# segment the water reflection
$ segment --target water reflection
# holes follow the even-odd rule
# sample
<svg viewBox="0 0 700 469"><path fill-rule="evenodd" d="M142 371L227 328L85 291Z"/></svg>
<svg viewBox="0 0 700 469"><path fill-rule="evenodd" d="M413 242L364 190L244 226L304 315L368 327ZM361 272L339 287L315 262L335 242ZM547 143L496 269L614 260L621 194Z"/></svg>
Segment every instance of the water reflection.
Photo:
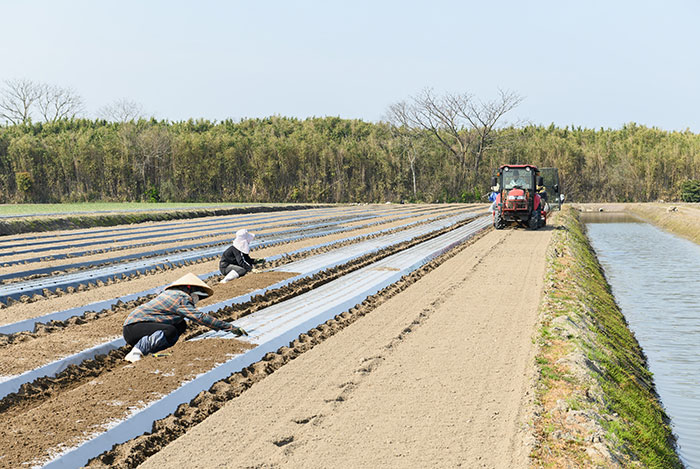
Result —
<svg viewBox="0 0 700 469"><path fill-rule="evenodd" d="M588 217L587 231L592 244L604 269L616 299L620 307L648 358L649 369L653 373L657 391L671 419L674 432L677 436L680 456L687 467L700 468L700 246L662 231L646 223L595 222L595 218Z"/></svg>
<svg viewBox="0 0 700 469"><path fill-rule="evenodd" d="M630 213L624 212L580 212L580 220L585 223L643 223L642 219Z"/></svg>

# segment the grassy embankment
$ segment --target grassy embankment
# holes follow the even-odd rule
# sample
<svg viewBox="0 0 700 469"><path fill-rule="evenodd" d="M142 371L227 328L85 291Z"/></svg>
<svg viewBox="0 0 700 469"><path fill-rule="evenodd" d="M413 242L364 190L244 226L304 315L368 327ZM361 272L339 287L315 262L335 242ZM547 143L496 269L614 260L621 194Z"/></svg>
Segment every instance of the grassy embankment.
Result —
<svg viewBox="0 0 700 469"><path fill-rule="evenodd" d="M538 417L535 423L538 443L532 456L534 465L544 467L661 467L666 468L683 467L674 449L674 441L667 417L655 393L652 375L646 367L646 358L617 305L598 261L590 245L576 211L568 207L559 216L560 227L554 234L548 253L545 290L541 307L540 350L536 359L539 372L538 393Z"/></svg>

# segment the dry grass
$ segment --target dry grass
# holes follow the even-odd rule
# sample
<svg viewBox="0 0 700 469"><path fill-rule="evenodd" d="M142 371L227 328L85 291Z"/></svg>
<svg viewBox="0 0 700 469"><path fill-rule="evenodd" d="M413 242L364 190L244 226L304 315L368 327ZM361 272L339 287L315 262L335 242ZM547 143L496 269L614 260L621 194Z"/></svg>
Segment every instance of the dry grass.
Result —
<svg viewBox="0 0 700 469"><path fill-rule="evenodd" d="M654 204L631 204L626 210L639 216L645 220L667 231L690 240L700 245L700 204Z"/></svg>
<svg viewBox="0 0 700 469"><path fill-rule="evenodd" d="M601 211L605 213L625 212L633 214L647 222L676 235L681 236L700 245L700 204L685 203L598 203L596 204L577 204L573 206L581 211L597 213Z"/></svg>

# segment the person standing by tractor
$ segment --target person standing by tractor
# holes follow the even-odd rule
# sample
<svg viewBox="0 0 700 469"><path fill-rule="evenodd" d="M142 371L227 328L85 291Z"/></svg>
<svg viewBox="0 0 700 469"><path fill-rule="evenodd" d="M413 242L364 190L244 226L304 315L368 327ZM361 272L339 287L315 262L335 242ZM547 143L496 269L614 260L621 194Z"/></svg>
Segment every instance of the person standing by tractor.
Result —
<svg viewBox="0 0 700 469"><path fill-rule="evenodd" d="M187 327L186 319L216 330L226 330L238 335L248 335L246 331L227 322L220 320L200 311L195 307L198 301L213 295L213 289L194 274L188 273L165 288L160 294L150 301L139 306L127 316L123 326L123 335L126 342L134 348L125 356L125 360L133 363L139 360L145 355L159 351L173 346L185 331Z"/></svg>
<svg viewBox="0 0 700 469"><path fill-rule="evenodd" d="M494 186L487 199L491 202L490 209L488 209L492 212L495 212L497 205L497 200L499 193L498 194L497 186Z"/></svg>
<svg viewBox="0 0 700 469"><path fill-rule="evenodd" d="M545 185L537 185L536 189L536 193L540 196L541 202L543 206L545 213L549 213L550 209L549 205L547 201L548 200L548 196Z"/></svg>
<svg viewBox="0 0 700 469"><path fill-rule="evenodd" d="M236 236L232 244L222 255L219 266L221 273L225 276L219 283L225 283L236 278L241 277L254 269L254 264L263 263L264 259L254 259L249 256L250 250L250 244L256 236L245 229L241 229L236 232Z"/></svg>

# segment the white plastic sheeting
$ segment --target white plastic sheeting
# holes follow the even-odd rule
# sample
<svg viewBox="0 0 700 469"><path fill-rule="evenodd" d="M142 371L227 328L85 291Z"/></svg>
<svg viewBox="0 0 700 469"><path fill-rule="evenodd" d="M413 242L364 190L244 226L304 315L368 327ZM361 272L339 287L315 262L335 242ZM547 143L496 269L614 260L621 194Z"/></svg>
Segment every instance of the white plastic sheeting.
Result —
<svg viewBox="0 0 700 469"><path fill-rule="evenodd" d="M73 364L79 364L88 359L91 359L100 354L106 354L113 350L126 344L123 338L118 338L82 351L76 354L55 361L40 367L15 376L8 376L0 377L0 400L11 393L17 392L23 384L30 382L42 377L50 376L54 376L63 371L69 366Z"/></svg>
<svg viewBox="0 0 700 469"><path fill-rule="evenodd" d="M287 266L275 270L294 272L299 272L307 276L333 266L364 254L439 229L449 226L457 221L480 215L482 213L466 213L431 223L419 225L415 222L400 226L418 225L412 229L377 238L368 242L342 248L333 253L327 253L316 256L311 260L301 264L291 263ZM121 301L125 302L137 299L143 296L158 293L165 285L159 287L112 299L61 311L57 311L41 316L0 326L0 334L11 334L23 331L32 331L37 323L45 323L51 321L62 321L74 316L78 316L90 311L98 311L109 308ZM254 295L261 294L272 288L278 288L291 281L297 280L302 277L296 277L286 282L282 282L242 297L236 301L217 303L216 308L206 310L213 311L227 305L244 302ZM309 247L295 252L301 252L348 241L358 237L352 237ZM217 274L216 271L198 276L203 280ZM381 230L364 236L376 235L388 230ZM268 260L273 260L282 256L269 257ZM329 260L328 256L336 257L335 261Z"/></svg>
<svg viewBox="0 0 700 469"><path fill-rule="evenodd" d="M221 365L185 384L170 394L144 408L105 432L71 450L65 452L45 466L50 468L82 466L90 459L118 444L151 430L153 422L174 412L179 405L190 400L216 382L260 360L266 353L275 351L301 334L317 326L360 303L366 298L398 280L402 277L466 240L492 223L486 216L471 223L382 260L292 299L264 309L238 320L235 324L246 329L251 335L246 339L256 344L255 348L233 358ZM213 331L196 338L200 340L210 337L227 337L232 335Z"/></svg>
<svg viewBox="0 0 700 469"><path fill-rule="evenodd" d="M254 296L263 294L268 291L277 289L293 282L313 275L321 271L340 265L368 253L377 251L431 232L439 230L478 215L473 213L463 213L452 217L435 220L429 223L417 225L409 229L383 236L374 238L358 243L284 265L272 270L298 272L298 275L258 290L200 308L202 312L210 313L231 305L247 302ZM121 337L92 348L64 358L47 365L13 377L6 377L6 383L0 383L0 398L18 390L21 385L42 377L55 376L71 364L78 364L85 360L94 358L97 354L106 353L125 344ZM356 272L328 284L338 285L336 282L356 282ZM469 226L476 230L481 229L481 223L471 222ZM386 269L386 272L396 272L397 267L377 267ZM282 303L288 305L295 305L294 299ZM371 279L378 276L374 272L366 276ZM328 296L336 295L343 290L338 290ZM427 242L420 246L431 246ZM393 255L388 259L394 259ZM380 261L375 265L381 265ZM350 302L355 301L351 297Z"/></svg>

